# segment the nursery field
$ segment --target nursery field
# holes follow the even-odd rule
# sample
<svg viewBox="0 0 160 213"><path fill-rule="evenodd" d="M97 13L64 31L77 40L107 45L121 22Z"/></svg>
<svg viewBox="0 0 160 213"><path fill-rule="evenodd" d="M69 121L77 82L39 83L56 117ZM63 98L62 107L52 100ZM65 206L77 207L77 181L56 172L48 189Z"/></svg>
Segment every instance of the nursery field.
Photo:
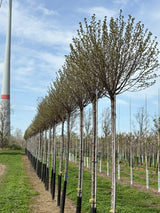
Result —
<svg viewBox="0 0 160 213"><path fill-rule="evenodd" d="M53 203L57 209L56 208L54 212L59 212L56 206L56 198L52 201L49 191L46 195L43 183L39 180L27 157L23 153L22 151L12 151L8 150L2 151L1 149L0 154L0 162L2 168L2 164L6 166L3 176L0 177L0 212L38 212L43 206L43 212L53 212L53 207L50 203ZM153 212L157 213L160 212L160 195L154 191L158 187L154 183L156 178L156 174L152 170L151 189L146 192L145 185L145 175L143 175L143 168L136 169L136 172L134 177L135 181L135 186L131 187L128 185L129 181L129 173L127 167L123 167L121 174L121 181L118 181L117 190L117 213L129 213L134 212L138 213L149 212L147 213ZM97 212L101 213L110 212L110 207L111 180L105 176L105 166L102 166L102 172L98 173L97 184ZM73 206L72 207L72 212L74 212L74 203L76 207L77 191L78 171L78 167L74 164L70 162L69 167L67 192L67 196L73 201L67 201L71 203L69 203L66 212L69 212L69 205ZM82 206L82 212L86 213L90 212L91 174L86 168L84 171L83 193ZM43 198L46 203L46 210L43 202ZM36 182L38 187L39 188L35 188ZM57 164L59 164L59 159L57 159ZM41 200L38 202L39 198Z"/></svg>

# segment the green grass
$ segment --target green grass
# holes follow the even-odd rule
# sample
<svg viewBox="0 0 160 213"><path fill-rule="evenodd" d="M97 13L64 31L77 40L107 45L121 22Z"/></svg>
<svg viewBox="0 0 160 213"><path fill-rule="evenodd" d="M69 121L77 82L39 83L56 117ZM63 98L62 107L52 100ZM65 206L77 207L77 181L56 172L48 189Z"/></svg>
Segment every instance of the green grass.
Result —
<svg viewBox="0 0 160 213"><path fill-rule="evenodd" d="M24 167L22 161L22 151L0 151L0 162L4 163L7 167L6 172L0 187L0 212L5 213L17 213L21 212L25 213L30 212L29 204L31 203L31 197L37 193L31 189L31 183L26 175ZM124 186L117 184L117 213L156 213L160 212L159 199L151 196L149 193L145 193L131 188L128 186ZM111 192L111 181L108 179L102 177L98 177L97 190L97 213L105 213L109 212L110 208ZM67 187L67 196L71 198L76 206L77 194L78 172L78 168L74 164L70 163L69 167ZM82 202L82 209L83 213L90 213L90 203L89 201L91 197L91 173L87 171L84 171L83 197ZM59 159L57 159L57 171L58 169Z"/></svg>
<svg viewBox="0 0 160 213"><path fill-rule="evenodd" d="M118 184L117 187L117 213L156 213L160 212L160 210L159 199L151 196L149 193L145 193L131 188L129 186L125 186ZM107 179L102 177L98 177L97 180L98 180L97 185L97 212L100 213L106 213L110 211L111 189L111 181ZM69 165L69 169L68 176L69 174L67 185L67 194L73 201L76 205L77 192L78 174L78 169L75 165L70 163ZM91 197L91 173L84 170L83 198L82 201L82 211L85 213L89 213L90 211L90 205L89 200Z"/></svg>
<svg viewBox="0 0 160 213"><path fill-rule="evenodd" d="M37 194L37 192L33 191L31 188L31 183L30 183L28 178L26 175L23 163L22 162L22 151L12 151L6 150L8 151L2 151L1 149L0 154L0 162L6 165L6 169L5 174L2 178L2 182L0 186L0 212L7 213L25 213L30 212L29 204L31 203L31 197Z"/></svg>
<svg viewBox="0 0 160 213"><path fill-rule="evenodd" d="M146 175L145 166L140 166L137 168L136 166L136 170L134 167L133 170L133 181L135 181L143 185L146 185ZM156 189L158 189L158 175L156 173L156 169L154 168L149 167L148 170L149 168L149 183L150 187L152 187ZM127 180L130 180L130 168L129 166L125 166L121 164L121 173L120 173L122 180L124 176L125 177L129 179ZM104 161L103 163L102 170L106 172L106 166L104 166ZM110 165L110 175L111 173L111 163ZM99 163L98 165L98 170L99 168ZM117 169L117 173L118 175L118 171Z"/></svg>

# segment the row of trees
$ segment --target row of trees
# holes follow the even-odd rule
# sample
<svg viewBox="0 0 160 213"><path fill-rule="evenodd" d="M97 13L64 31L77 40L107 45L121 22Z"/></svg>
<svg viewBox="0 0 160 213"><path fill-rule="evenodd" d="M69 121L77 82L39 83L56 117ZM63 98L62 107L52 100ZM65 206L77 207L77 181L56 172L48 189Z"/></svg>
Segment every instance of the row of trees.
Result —
<svg viewBox="0 0 160 213"><path fill-rule="evenodd" d="M79 110L80 116L79 172L77 200L77 212L81 212L82 189L83 183L83 148L84 144L83 139L83 116L84 107L91 103L92 105L92 120L93 124L92 133L92 171L91 194L91 212L96 212L96 207L97 153L97 100L105 96L109 98L111 103L111 108L112 162L112 182L111 205L111 209L114 213L116 210L116 124L116 96L126 91L138 91L154 84L157 76L156 72L159 66L158 59L159 52L157 45L156 38L152 39L152 33L147 30L141 22L135 23L135 19L130 14L126 23L121 10L118 18L111 18L108 23L106 16L103 21L97 21L94 14L89 24L84 18L84 24L80 23L77 32L77 36L73 38L73 42L70 45L70 54L66 56L65 62L61 70L58 71L56 81L52 82L47 94L38 105L37 110L37 114L25 133L25 140L50 128L54 128L54 136L56 131L56 125L62 122L62 139L64 132L64 122L67 121L67 138L65 150L66 154L65 165L64 186L62 196L61 212L64 211L65 196L67 184L69 150L70 136L70 118L72 113ZM55 155L52 163L55 164ZM61 151L63 152L63 139ZM53 165L53 172L55 170Z"/></svg>
<svg viewBox="0 0 160 213"><path fill-rule="evenodd" d="M51 181L49 185L49 172L50 150L52 153L52 160L54 156L59 156L59 159L62 155L61 152L62 138L57 132L55 136L53 130L49 129L48 131L46 130L42 133L35 136L27 140L26 146L28 151L26 152L34 167L39 177L44 183L47 190L48 190L50 184L51 193L53 200L55 197L55 190L56 168L53 174L53 168L56 165L52 161L52 172ZM152 167L158 168L158 149L157 142L158 128L154 128L154 132L148 132L147 136L140 136L136 131L133 135L122 133L116 135L117 139L118 147L117 160L118 164L118 168L129 165L131 168L131 144L132 146L132 168L142 165L145 165L145 158L147 155L148 161L148 167L154 166ZM98 153L97 155L98 159L99 171L102 172L102 161L103 165L107 165L106 175L110 177L109 164L111 165L111 135L109 131L109 134L98 138ZM70 128L71 133L70 142L70 148L69 159L73 162L77 164L79 160L79 146L78 148L79 140L79 136L75 133L74 133L72 128ZM88 169L91 169L91 150L88 148L91 147L92 141L92 131L90 126L88 133L84 135L84 156L83 160L84 164ZM58 190L57 205L60 205L61 179L63 177L58 175ZM146 180L146 186L149 188L149 175ZM118 179L122 178L121 177L120 168L118 171ZM133 182L133 171L131 179L131 184L135 184ZM66 136L64 133L64 145L65 147ZM110 122L108 116L105 121ZM59 166L59 171L63 171L60 168L61 163ZM89 123L91 122L85 120L85 123ZM144 142L147 138L147 144ZM64 152L63 158L65 155L65 149ZM107 128L107 126L102 126ZM71 177L68 179L72 179ZM52 152L51 148L52 146ZM148 185L147 183L148 179Z"/></svg>

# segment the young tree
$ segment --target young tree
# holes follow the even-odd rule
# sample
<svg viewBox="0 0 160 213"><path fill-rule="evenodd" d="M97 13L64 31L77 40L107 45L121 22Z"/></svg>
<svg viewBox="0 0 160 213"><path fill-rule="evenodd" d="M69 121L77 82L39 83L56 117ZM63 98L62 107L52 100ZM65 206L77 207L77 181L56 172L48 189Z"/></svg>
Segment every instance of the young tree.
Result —
<svg viewBox="0 0 160 213"><path fill-rule="evenodd" d="M98 98L102 97L103 95L103 87L102 87L98 77L94 75L99 66L100 65L95 62L95 57L97 50L98 46L95 47L90 41L92 38L96 44L97 43L99 38L99 34L97 35L96 33L97 25L99 25L92 20L90 25L88 24L86 18L85 20L85 29L82 25L82 23L80 23L80 28L77 32L78 36L73 38L73 44L70 44L71 50L70 59L72 60L71 65L73 70L76 71L76 76L81 84L81 86L85 91L87 95L89 100L92 104L92 117L93 127L92 150L92 172L91 195L91 212L96 212L96 192L97 182L96 184L97 176L97 104Z"/></svg>
<svg viewBox="0 0 160 213"><path fill-rule="evenodd" d="M78 178L77 199L77 203L76 212L79 213L81 212L82 195L83 179L83 154L84 150L83 149L84 145L83 138L83 120L84 112L83 114L84 108L88 103L89 101L87 94L84 89L80 81L80 77L79 79L77 74L76 76L74 73L76 70L72 70L72 66L70 63L69 56L66 60L66 64L64 67L64 73L66 77L66 82L68 83L68 87L70 90L71 95L74 101L78 107L80 111L80 135L79 154L79 173Z"/></svg>
<svg viewBox="0 0 160 213"><path fill-rule="evenodd" d="M146 88L153 85L157 76L156 71L159 66L158 59L159 51L157 45L156 38L152 40L152 33L147 30L149 29L144 29L144 25L139 22L135 24L135 20L130 14L126 23L121 10L119 16L119 17L115 19L111 17L108 28L107 22L107 18L105 17L102 27L102 40L101 47L98 52L101 66L101 69L99 69L99 77L103 85L106 90L106 96L110 98L111 104L112 133L112 183L111 204L111 208L114 213L116 210L116 96L126 91L138 91Z"/></svg>
<svg viewBox="0 0 160 213"><path fill-rule="evenodd" d="M57 202L57 206L60 206L61 193L61 189L62 171L63 160L64 146L64 124L66 116L66 112L59 99L59 96L57 95L55 90L51 87L52 88L48 91L49 95L49 105L51 110L51 114L56 120L54 118L53 131L53 138L55 142L55 126L56 122L61 122L62 124L61 144L60 151L60 159L59 168L58 181L58 185ZM55 181L56 161L55 157L52 156L52 162L51 181L51 190L52 198L54 198L55 186ZM55 151L56 145L53 141L52 145L52 154L55 153L54 155L56 155L56 149ZM56 113L56 117L55 115Z"/></svg>
<svg viewBox="0 0 160 213"><path fill-rule="evenodd" d="M111 210L115 213L116 209L116 96L126 91L138 91L153 85L157 76L156 71L159 66L158 59L159 51L157 45L156 38L152 39L152 33L147 30L149 29L144 29L144 25L140 22L135 24L135 19L129 14L128 19L126 23L121 10L119 16L117 19L111 18L108 25L106 16L101 27L101 21L97 21L94 14L89 25L85 18L85 29L80 22L80 30L78 30L78 37L73 40L75 48L71 44L71 50L73 53L75 62L81 69L90 74L90 81L93 82L96 78L97 84L101 83L102 87L106 89L106 96L110 98L111 104L112 136L112 182L111 205ZM84 79L83 83L85 83Z"/></svg>
<svg viewBox="0 0 160 213"><path fill-rule="evenodd" d="M66 112L67 122L67 133L66 150L65 170L64 175L64 182L62 195L61 208L61 213L65 212L64 211L66 194L67 183L68 175L68 171L69 153L70 133L70 118L71 114L76 108L77 107L75 103L72 99L72 97L69 91L68 85L66 80L65 77L61 71L62 70L59 70L57 78L55 82L54 81L52 86L51 84L51 90L50 90L53 96L55 95L58 96L58 99L57 99L61 105L62 105L65 112Z"/></svg>

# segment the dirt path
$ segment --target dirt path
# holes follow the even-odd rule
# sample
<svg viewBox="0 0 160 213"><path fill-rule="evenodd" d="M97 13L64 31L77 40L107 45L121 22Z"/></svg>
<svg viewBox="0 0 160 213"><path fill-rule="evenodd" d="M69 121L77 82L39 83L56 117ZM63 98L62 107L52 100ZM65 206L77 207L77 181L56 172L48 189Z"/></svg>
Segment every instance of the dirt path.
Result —
<svg viewBox="0 0 160 213"><path fill-rule="evenodd" d="M23 156L23 162L26 168L26 171L33 185L33 189L39 192L39 195L38 195L33 198L34 202L31 207L32 207L31 213L58 213L60 212L60 208L56 206L56 199L52 201L51 195L49 191L46 191L44 185L38 177L31 165L27 157L28 156ZM72 201L67 198L65 204L65 213L72 213L76 211L76 209L72 202ZM57 198L57 196L55 193L55 198Z"/></svg>
<svg viewBox="0 0 160 213"><path fill-rule="evenodd" d="M4 175L6 167L5 165L0 163L0 184L1 182L1 177Z"/></svg>

